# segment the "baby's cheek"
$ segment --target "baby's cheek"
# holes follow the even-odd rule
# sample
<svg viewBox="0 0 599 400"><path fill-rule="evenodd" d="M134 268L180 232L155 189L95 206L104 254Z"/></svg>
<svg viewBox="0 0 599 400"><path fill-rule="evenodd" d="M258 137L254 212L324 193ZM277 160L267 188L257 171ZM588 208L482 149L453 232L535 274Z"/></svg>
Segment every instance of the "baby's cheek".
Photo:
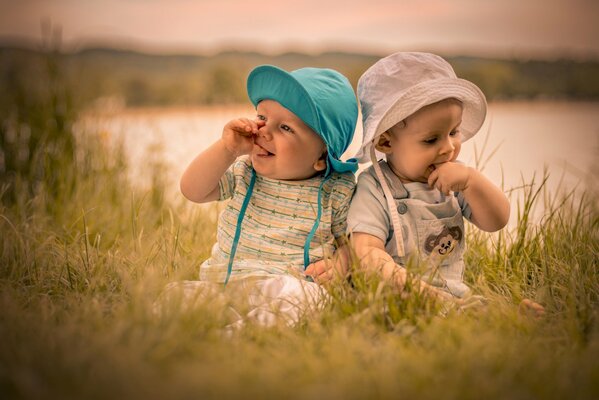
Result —
<svg viewBox="0 0 599 400"><path fill-rule="evenodd" d="M461 141L457 140L455 141L454 142L454 150L453 154L452 161L455 161L457 158L461 150Z"/></svg>
<svg viewBox="0 0 599 400"><path fill-rule="evenodd" d="M453 155L451 159L452 162L455 162L457 159L459 155L460 151L460 147L458 145L454 151Z"/></svg>

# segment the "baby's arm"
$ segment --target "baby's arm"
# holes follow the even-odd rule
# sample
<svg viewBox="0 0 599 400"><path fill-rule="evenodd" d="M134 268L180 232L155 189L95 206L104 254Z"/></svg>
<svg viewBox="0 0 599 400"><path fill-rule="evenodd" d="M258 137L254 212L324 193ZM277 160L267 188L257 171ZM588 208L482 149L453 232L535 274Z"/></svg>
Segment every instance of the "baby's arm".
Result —
<svg viewBox="0 0 599 400"><path fill-rule="evenodd" d="M263 121L255 121L245 118L239 118L228 122L223 129L222 137L201 153L192 161L183 174L180 183L180 188L183 195L188 199L195 202L202 203L217 200L219 196L219 181L223 175L236 158L251 151L253 144L253 135L257 134L258 130L264 123Z"/></svg>
<svg viewBox="0 0 599 400"><path fill-rule="evenodd" d="M497 231L505 226L508 222L510 211L510 205L504 193L481 173L475 169L460 163L452 162L448 162L440 165L430 174L428 181L429 185L436 188L447 195L451 191L461 192L469 205L472 213L471 220L479 229L489 232Z"/></svg>
<svg viewBox="0 0 599 400"><path fill-rule="evenodd" d="M410 279L409 283L421 293L424 293L440 300L454 300L453 296L422 281L416 278L410 278L405 268L398 265L386 251L383 241L375 236L366 233L356 232L351 235L351 243L363 269L368 273L376 274L402 292Z"/></svg>

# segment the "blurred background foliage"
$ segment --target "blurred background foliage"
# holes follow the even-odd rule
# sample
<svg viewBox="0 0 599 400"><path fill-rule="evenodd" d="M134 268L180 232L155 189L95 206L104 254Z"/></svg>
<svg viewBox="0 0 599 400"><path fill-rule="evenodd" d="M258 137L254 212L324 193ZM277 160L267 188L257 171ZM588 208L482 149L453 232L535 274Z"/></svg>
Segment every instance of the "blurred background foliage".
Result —
<svg viewBox="0 0 599 400"><path fill-rule="evenodd" d="M11 204L24 202L42 192L50 201L46 203L47 207L60 207L63 199L74 191L76 183L72 174L77 159L76 140L71 127L77 118L79 107L78 100L74 100L71 86L66 82L71 78L64 73L64 57L60 52L60 31L47 27L39 52L20 51L2 51L0 66L1 86L0 93L0 199Z"/></svg>
<svg viewBox="0 0 599 400"><path fill-rule="evenodd" d="M133 107L142 106L186 106L241 103L246 102L245 79L251 68L261 64L273 64L288 70L309 66L334 68L346 75L355 86L360 75L382 55L375 55L329 52L316 55L291 52L274 55L267 55L254 52L226 51L211 55L159 55L104 48L90 48L70 53L56 53L64 67L64 80L73 86L77 104L87 106L91 105L104 106L108 104ZM446 57L454 67L458 75L479 85L489 100L599 100L599 61L593 60L579 61L569 59L539 60L495 59L471 57ZM36 72L45 61L45 51L13 46L0 47L0 92L11 93L15 84L15 75L28 76L34 79L42 79L42 75Z"/></svg>

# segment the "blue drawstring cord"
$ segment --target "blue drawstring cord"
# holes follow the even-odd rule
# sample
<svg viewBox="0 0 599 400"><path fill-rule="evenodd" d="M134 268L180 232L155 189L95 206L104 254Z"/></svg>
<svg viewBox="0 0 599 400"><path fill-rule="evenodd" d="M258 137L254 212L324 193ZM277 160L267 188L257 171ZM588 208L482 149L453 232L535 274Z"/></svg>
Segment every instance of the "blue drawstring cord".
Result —
<svg viewBox="0 0 599 400"><path fill-rule="evenodd" d="M327 180L329 179L330 175L324 178L319 187L318 192L318 206L316 219L311 230L306 239L304 246L304 271L310 263L309 251L311 243L319 225L320 219L321 219L322 209L321 201L322 197L322 189Z"/></svg>
<svg viewBox="0 0 599 400"><path fill-rule="evenodd" d="M256 178L255 170L252 169L252 176L237 220L235 235L233 241L227 267L227 274L223 285L226 287L232 271L232 267L241 231L241 227L247 207L251 197ZM311 243L319 225L322 212L322 188L331 176L328 172L329 168L327 164L327 172L325 177L319 186L318 193L318 206L316 219L311 230L306 239L304 246L304 271L310 263L310 259L309 252Z"/></svg>
<svg viewBox="0 0 599 400"><path fill-rule="evenodd" d="M331 176L331 168L330 163L327 159L325 177L321 183L318 190L318 199L317 197L318 207L317 214L315 222L305 242L304 249L304 271L310 263L309 253L311 242L315 234L320 222L322 211L322 190L324 185L328 180ZM312 277L306 275L306 280L313 281Z"/></svg>
<svg viewBox="0 0 599 400"><path fill-rule="evenodd" d="M247 207L251 197L256 178L255 170L252 169L252 176L242 205L239 213L237 221L235 234L232 245L227 268L227 274L224 283L225 288L230 277L232 271L232 267L241 231L241 227Z"/></svg>

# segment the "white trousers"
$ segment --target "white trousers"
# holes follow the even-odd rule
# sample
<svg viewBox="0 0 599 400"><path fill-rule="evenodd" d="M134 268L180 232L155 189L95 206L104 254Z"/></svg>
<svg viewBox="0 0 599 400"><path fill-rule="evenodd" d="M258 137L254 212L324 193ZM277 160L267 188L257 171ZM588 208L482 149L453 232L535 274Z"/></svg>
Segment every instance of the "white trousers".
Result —
<svg viewBox="0 0 599 400"><path fill-rule="evenodd" d="M205 281L185 281L169 283L153 308L157 311L161 309L161 303L177 296L185 303L190 305L195 301L227 305L228 316L232 321L228 328L237 329L243 327L248 320L264 327L272 326L281 321L290 326L297 324L301 317L313 314L321 310L330 297L321 286L315 283L302 280L290 275L277 275L261 277L251 277L230 281L223 291L223 283L216 283Z"/></svg>

